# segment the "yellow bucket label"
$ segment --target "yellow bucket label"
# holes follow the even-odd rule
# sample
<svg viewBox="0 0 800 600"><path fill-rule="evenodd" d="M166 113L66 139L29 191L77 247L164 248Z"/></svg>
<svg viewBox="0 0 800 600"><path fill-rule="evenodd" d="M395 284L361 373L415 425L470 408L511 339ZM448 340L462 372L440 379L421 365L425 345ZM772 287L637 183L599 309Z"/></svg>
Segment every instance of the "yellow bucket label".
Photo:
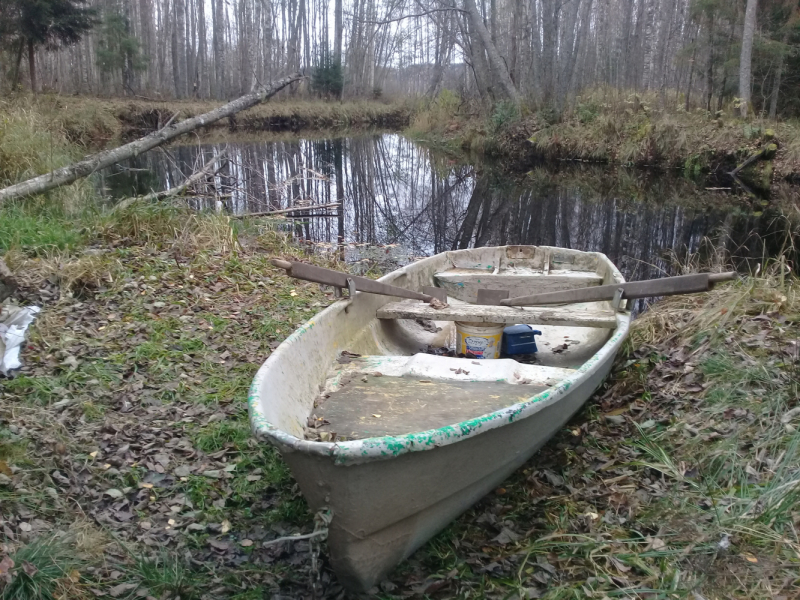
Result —
<svg viewBox="0 0 800 600"><path fill-rule="evenodd" d="M470 354L479 359L486 358L494 358L497 354L497 350L501 342L502 332L494 335L465 335L461 336L461 344L460 353L465 355Z"/></svg>

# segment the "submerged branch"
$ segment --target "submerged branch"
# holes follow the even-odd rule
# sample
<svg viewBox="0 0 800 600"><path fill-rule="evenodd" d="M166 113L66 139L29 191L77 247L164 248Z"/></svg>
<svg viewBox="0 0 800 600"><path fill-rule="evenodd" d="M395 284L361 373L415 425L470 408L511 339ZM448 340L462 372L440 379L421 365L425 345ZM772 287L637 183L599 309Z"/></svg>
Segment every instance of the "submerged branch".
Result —
<svg viewBox="0 0 800 600"><path fill-rule="evenodd" d="M307 206L261 212L238 215L231 215L231 218L239 219L251 217L259 217L286 214L296 212L327 208L339 207L341 203L329 203L327 204L311 205ZM311 215L300 215L303 216L313 216Z"/></svg>
<svg viewBox="0 0 800 600"><path fill-rule="evenodd" d="M227 151L223 150L221 153L215 156L210 160L199 170L191 175L181 184L172 188L159 192L154 192L143 196L131 197L123 200L114 206L114 210L122 210L137 202L141 201L148 202L157 200L161 200L179 195L204 178L208 176L216 175L224 166L224 161L216 170L211 171L216 163L225 159Z"/></svg>

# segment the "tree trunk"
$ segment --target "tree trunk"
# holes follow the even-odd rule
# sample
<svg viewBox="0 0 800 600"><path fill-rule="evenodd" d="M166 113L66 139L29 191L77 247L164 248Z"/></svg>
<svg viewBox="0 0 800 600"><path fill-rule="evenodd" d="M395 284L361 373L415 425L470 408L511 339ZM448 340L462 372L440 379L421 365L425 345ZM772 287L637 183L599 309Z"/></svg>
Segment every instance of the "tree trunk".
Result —
<svg viewBox="0 0 800 600"><path fill-rule="evenodd" d="M692 86L693 77L694 71L694 67L696 55L696 47L694 47L692 56L690 64L690 69L687 87L685 101L685 111L689 112L690 101L690 97ZM694 43L694 40L691 41Z"/></svg>
<svg viewBox="0 0 800 600"><path fill-rule="evenodd" d="M788 29L784 34L782 39L782 43L784 46L779 57L770 100L769 115L770 120L776 118L777 107L781 82L785 61L785 48L788 43L789 37Z"/></svg>
<svg viewBox="0 0 800 600"><path fill-rule="evenodd" d="M224 37L224 0L212 0L213 14L213 44L215 68L215 80L216 78L215 94L217 99L224 99L227 95Z"/></svg>
<svg viewBox="0 0 800 600"><path fill-rule="evenodd" d="M709 56L706 74L707 83L708 87L707 92L707 111L711 113L711 105L713 94L714 84L713 86L714 72L714 19L713 14L709 16Z"/></svg>
<svg viewBox="0 0 800 600"><path fill-rule="evenodd" d="M479 95L483 99L494 100L494 94L490 76L489 68L482 43L478 37L474 32L471 19L459 20L459 24L461 28L463 38L469 42L466 49L469 56L472 69Z"/></svg>
<svg viewBox="0 0 800 600"><path fill-rule="evenodd" d="M341 65L342 61L343 25L343 0L335 0L334 45L334 54L333 59L335 63Z"/></svg>
<svg viewBox="0 0 800 600"><path fill-rule="evenodd" d="M205 14L205 1L201 0L198 4L198 63L197 70L198 90L199 96L205 98L210 95L207 44L207 28Z"/></svg>
<svg viewBox="0 0 800 600"><path fill-rule="evenodd" d="M756 22L757 0L747 0L740 58L739 85L739 96L741 104L740 108L742 118L747 118L751 99L751 83L752 51Z"/></svg>
<svg viewBox="0 0 800 600"><path fill-rule="evenodd" d="M12 84L15 91L20 85L21 69L21 65L24 52L25 48L25 39L20 39L18 44L17 55L15 61L15 65L14 76L12 82Z"/></svg>
<svg viewBox="0 0 800 600"><path fill-rule="evenodd" d="M520 98L519 93L511 79L504 61L501 58L496 47L492 42L490 34L483 22L474 0L464 0L465 7L470 17L471 27L477 34L486 51L490 67L499 80L503 93L508 99L516 104L520 104Z"/></svg>
<svg viewBox="0 0 800 600"><path fill-rule="evenodd" d="M117 148L98 153L74 164L8 187L0 190L0 205L5 201L26 196L43 193L50 190L73 182L112 165L148 151L182 135L236 114L262 102L290 84L303 78L300 73L295 73L267 86L263 86L251 93L212 111L164 128L145 137Z"/></svg>
<svg viewBox="0 0 800 600"><path fill-rule="evenodd" d="M186 25L185 0L174 0L175 12L175 30L176 34L177 53L173 55L173 68L177 68L176 77L176 94L178 98L185 98L187 95L187 72L188 68L187 61L186 34Z"/></svg>
<svg viewBox="0 0 800 600"><path fill-rule="evenodd" d="M35 47L32 38L28 38L27 42L28 48L29 69L31 88L32 91L35 95L37 92L36 68L35 61Z"/></svg>

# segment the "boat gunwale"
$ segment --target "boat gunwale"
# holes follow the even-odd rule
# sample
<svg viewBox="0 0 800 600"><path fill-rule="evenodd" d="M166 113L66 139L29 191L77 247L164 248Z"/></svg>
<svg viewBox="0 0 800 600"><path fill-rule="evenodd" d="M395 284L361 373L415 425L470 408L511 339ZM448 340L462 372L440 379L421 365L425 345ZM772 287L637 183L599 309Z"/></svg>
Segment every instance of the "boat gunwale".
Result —
<svg viewBox="0 0 800 600"><path fill-rule="evenodd" d="M350 302L346 298L331 305L298 327L266 360L255 375L248 394L248 405L251 428L256 437L270 442L280 449L333 458L336 464L347 465L393 458L407 453L428 450L454 443L531 416L561 399L574 387L587 379L608 355L616 352L627 334L631 319L631 312L616 312L617 326L614 333L598 351L583 363L574 373L558 383L523 401L475 418L429 430L393 436L385 436L335 442L318 442L301 439L271 424L266 418L260 404L262 383L268 371L284 353L291 350L292 341L298 338L329 312L338 312L341 302ZM612 275L621 275L615 265L603 253L594 253L602 256L612 268ZM395 276L401 269L384 276L379 281Z"/></svg>

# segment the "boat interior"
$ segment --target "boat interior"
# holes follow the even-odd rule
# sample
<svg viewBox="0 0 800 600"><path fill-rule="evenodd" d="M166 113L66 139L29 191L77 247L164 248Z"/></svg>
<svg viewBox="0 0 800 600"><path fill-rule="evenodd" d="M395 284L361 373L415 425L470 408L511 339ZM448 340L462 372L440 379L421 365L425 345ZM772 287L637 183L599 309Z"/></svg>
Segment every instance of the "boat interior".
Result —
<svg viewBox="0 0 800 600"><path fill-rule="evenodd" d="M513 297L621 282L619 274L603 255L550 248L510 247L497 264L485 264L486 252L477 250L449 253L449 264L433 273L431 284L446 290L448 307L437 309L420 300L399 300L383 304L367 327L335 360L308 419L306 439L332 441L404 434L444 427L481 416L528 399L568 377L604 345L617 325L615 311L608 301L541 307L508 307L476 304L478 289L505 290ZM507 356L481 361L470 355L456 354L457 322L475 324L527 324L542 333L536 337L537 353Z"/></svg>

